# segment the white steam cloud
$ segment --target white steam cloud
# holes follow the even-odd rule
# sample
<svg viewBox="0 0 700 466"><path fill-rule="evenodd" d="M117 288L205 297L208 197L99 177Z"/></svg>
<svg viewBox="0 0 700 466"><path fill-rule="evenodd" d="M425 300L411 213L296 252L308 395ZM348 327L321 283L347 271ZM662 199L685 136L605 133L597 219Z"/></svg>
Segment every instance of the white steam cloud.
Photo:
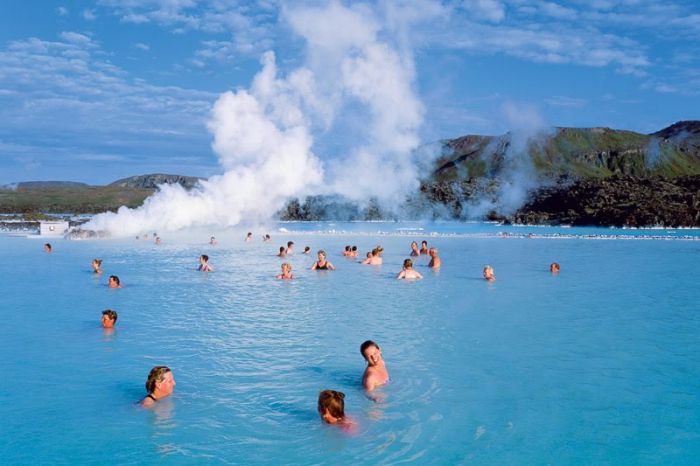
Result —
<svg viewBox="0 0 700 466"><path fill-rule="evenodd" d="M99 214L85 228L108 231L115 236L126 236L148 231L175 230L192 226L213 225L225 226L266 221L291 197L315 193L338 193L360 201L375 197L381 201L396 202L418 186L417 168L410 156L419 143L418 131L423 121L424 109L413 88L415 72L412 56L393 14L390 28L383 26L378 13L368 5L343 6L335 1L322 7L290 9L284 13L292 30L306 41L306 64L280 77L273 52L266 53L261 60L262 68L248 89L222 94L214 105L208 127L214 136L212 146L225 173L203 182L190 192L178 186L164 186L136 210L123 207L116 213ZM348 121L363 122L351 133L355 142L325 162L326 174L322 162L312 151L315 133L327 134L353 126ZM419 15L403 14L414 22Z"/></svg>

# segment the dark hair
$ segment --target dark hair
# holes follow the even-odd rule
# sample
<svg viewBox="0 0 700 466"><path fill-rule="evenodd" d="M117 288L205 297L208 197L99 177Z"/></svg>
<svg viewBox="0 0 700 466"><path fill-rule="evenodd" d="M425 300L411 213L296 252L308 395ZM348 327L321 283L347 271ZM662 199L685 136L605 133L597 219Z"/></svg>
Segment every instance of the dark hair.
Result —
<svg viewBox="0 0 700 466"><path fill-rule="evenodd" d="M306 246L304 250L306 253L306 251L310 251L311 250L310 246Z"/></svg>
<svg viewBox="0 0 700 466"><path fill-rule="evenodd" d="M49 243L45 243L44 247L50 249L52 249L52 245Z"/></svg>
<svg viewBox="0 0 700 466"><path fill-rule="evenodd" d="M116 311L109 309L108 309L102 312L103 317L105 315L107 315L109 319L115 322L117 321L118 316Z"/></svg>
<svg viewBox="0 0 700 466"><path fill-rule="evenodd" d="M364 359L365 358L365 354L364 354L366 350L367 349L372 346L373 346L379 349L379 347L375 342L371 340L367 340L361 344L360 351Z"/></svg>
<svg viewBox="0 0 700 466"><path fill-rule="evenodd" d="M341 419L345 417L344 410L344 402L345 394L341 392L333 390L324 390L319 393L318 404L318 410L321 414L323 410L327 409L330 415L338 419Z"/></svg>
<svg viewBox="0 0 700 466"><path fill-rule="evenodd" d="M288 248L289 247L294 245L294 242L292 241L288 241L287 244Z"/></svg>
<svg viewBox="0 0 700 466"><path fill-rule="evenodd" d="M145 384L146 391L150 394L154 392L156 388L156 383L163 381L166 373L171 372L171 369L166 366L156 366L151 369Z"/></svg>
<svg viewBox="0 0 700 466"><path fill-rule="evenodd" d="M351 250L351 246L350 245L346 245L345 247L345 251L349 251Z"/></svg>
<svg viewBox="0 0 700 466"><path fill-rule="evenodd" d="M113 280L118 284L116 285L120 285L120 280L118 276L114 275L110 275L109 280Z"/></svg>
<svg viewBox="0 0 700 466"><path fill-rule="evenodd" d="M406 268L412 268L413 264L412 260L410 259L405 259L403 263L403 267Z"/></svg>
<svg viewBox="0 0 700 466"><path fill-rule="evenodd" d="M351 250L353 251L357 251L357 246L352 246Z"/></svg>
<svg viewBox="0 0 700 466"><path fill-rule="evenodd" d="M206 261L204 262L208 262L209 258L209 256L204 254L200 256L202 257L200 258L202 258Z"/></svg>
<svg viewBox="0 0 700 466"><path fill-rule="evenodd" d="M279 250L280 252L284 252L285 251L285 247L283 246L281 246Z"/></svg>

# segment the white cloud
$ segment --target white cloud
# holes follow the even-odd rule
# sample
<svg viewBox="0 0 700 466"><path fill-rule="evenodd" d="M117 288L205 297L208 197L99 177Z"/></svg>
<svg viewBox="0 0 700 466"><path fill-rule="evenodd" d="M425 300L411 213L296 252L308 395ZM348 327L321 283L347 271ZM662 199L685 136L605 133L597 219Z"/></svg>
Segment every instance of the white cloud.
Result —
<svg viewBox="0 0 700 466"><path fill-rule="evenodd" d="M69 10L66 8L62 6L60 6L56 8L56 11L59 16L66 16L69 14Z"/></svg>
<svg viewBox="0 0 700 466"><path fill-rule="evenodd" d="M150 46L147 44L139 42L135 43L134 42L134 47L144 51L148 51L150 50Z"/></svg>
<svg viewBox="0 0 700 466"><path fill-rule="evenodd" d="M95 10L89 9L84 9L82 13L83 18L88 21L94 21L97 17Z"/></svg>
<svg viewBox="0 0 700 466"><path fill-rule="evenodd" d="M463 0L462 6L471 17L473 15L478 18L497 23L502 21L506 15L506 10L505 6L501 1L495 0Z"/></svg>

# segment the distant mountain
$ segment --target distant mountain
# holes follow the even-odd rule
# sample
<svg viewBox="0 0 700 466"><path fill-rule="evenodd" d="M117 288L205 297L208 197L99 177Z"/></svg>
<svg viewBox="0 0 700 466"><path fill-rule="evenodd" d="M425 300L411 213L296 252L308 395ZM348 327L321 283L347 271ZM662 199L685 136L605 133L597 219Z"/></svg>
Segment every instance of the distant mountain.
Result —
<svg viewBox="0 0 700 466"><path fill-rule="evenodd" d="M148 174L146 175L134 176L118 180L110 184L109 186L117 186L127 188L152 189L156 189L158 185L165 184L179 184L187 189L192 189L202 178L178 175L160 174Z"/></svg>
<svg viewBox="0 0 700 466"><path fill-rule="evenodd" d="M12 186L17 189L34 189L57 188L76 188L89 187L86 183L66 181L27 181L25 182L20 182L13 185Z"/></svg>

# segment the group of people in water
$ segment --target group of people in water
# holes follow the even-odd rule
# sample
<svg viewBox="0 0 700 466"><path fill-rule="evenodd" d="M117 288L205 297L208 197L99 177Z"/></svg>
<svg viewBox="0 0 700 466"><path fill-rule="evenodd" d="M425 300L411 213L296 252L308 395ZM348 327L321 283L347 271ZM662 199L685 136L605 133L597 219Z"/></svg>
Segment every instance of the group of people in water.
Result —
<svg viewBox="0 0 700 466"><path fill-rule="evenodd" d="M367 364L362 379L362 386L368 393L387 383L390 379L379 345L370 339L360 345L360 352ZM338 425L344 429L353 430L357 423L345 414L344 393L326 388L319 393L317 405L318 414L325 423ZM139 402L142 407L151 407L159 400L172 394L176 383L172 370L166 366L154 366L149 373L145 385L147 395ZM426 255L430 256L429 269L440 269L441 261L436 247L428 247L427 241L422 241L420 249L414 240L410 245L412 257ZM408 258L403 261L403 267L397 276L398 279L416 280L424 277L413 268L413 260ZM361 263L367 265L381 265L383 261L382 257L384 250L379 244L369 252ZM310 270L335 270L335 266L328 260L326 251L320 249L317 254L318 259L313 264ZM110 308L102 311L101 324L104 329L113 329L118 319L118 313ZM285 262L281 264L281 273L275 278L283 280L293 279L291 263ZM209 255L201 254L197 271L206 272L213 272L213 268L209 263ZM483 269L483 278L490 282L496 281L493 267L486 265ZM284 257L294 253L294 241L288 241L286 248L281 246L279 256ZM109 275L108 288L122 288L119 276ZM348 245L341 254L346 257L358 257L357 247ZM102 259L94 258L91 265L95 274L102 274ZM550 264L550 273L557 274L561 270L557 262ZM51 244L45 243L44 249L48 254L53 251ZM217 245L216 238L212 236L208 244ZM248 232L245 241L252 241L252 233ZM160 244L160 237L154 234L155 244ZM270 241L270 235L263 235L263 242ZM303 254L310 254L310 247L306 245Z"/></svg>

